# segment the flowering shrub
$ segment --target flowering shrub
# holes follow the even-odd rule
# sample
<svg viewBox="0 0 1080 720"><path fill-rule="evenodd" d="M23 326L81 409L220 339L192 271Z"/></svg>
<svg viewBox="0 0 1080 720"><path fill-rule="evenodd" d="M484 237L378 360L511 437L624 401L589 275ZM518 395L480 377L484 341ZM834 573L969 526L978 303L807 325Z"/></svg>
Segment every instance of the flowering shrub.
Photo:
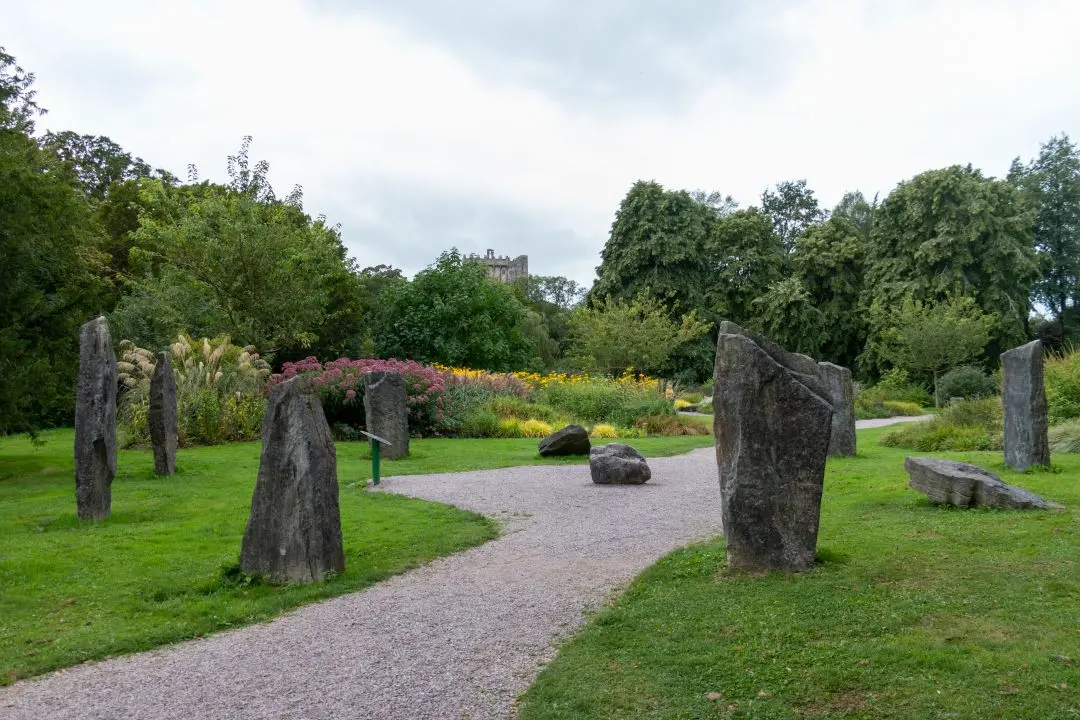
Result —
<svg viewBox="0 0 1080 720"><path fill-rule="evenodd" d="M474 370L463 368L456 368L435 364L434 368L441 373L447 387L477 386L484 387L492 393L498 395L505 395L526 398L530 393L530 385L518 377L522 373L494 373L484 370Z"/></svg>
<svg viewBox="0 0 1080 720"><path fill-rule="evenodd" d="M300 375L310 375L319 389L327 419L332 425L343 423L357 427L365 427L363 404L363 376L372 372L397 372L405 378L410 430L412 434L423 436L437 434L439 425L446 421L445 402L446 387L443 375L433 367L411 360L383 360L370 358L354 359L342 358L322 364L313 356L294 363L285 363L280 374L273 376L270 386Z"/></svg>

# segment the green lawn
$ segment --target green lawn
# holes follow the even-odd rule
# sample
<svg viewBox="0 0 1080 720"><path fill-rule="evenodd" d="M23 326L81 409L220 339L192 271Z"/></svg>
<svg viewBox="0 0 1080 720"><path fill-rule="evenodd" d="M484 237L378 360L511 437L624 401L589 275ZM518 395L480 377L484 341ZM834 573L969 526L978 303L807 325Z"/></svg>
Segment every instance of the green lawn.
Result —
<svg viewBox="0 0 1080 720"><path fill-rule="evenodd" d="M169 479L153 477L149 451L121 451L113 491L113 517L99 524L80 523L75 516L72 430L43 432L44 447L35 448L23 437L0 438L0 685L56 668L159 645L265 619L302 604L356 590L430 560L483 542L497 535L497 527L479 515L443 505L362 490L371 469L366 443L338 444L341 515L346 559L346 572L318 585L281 587L246 584L235 570L259 462L260 443L245 443L180 451L178 474ZM536 454L536 440L422 440L412 442L411 458L382 464L384 476L503 467L535 463L581 462L585 460L541 460ZM711 437L631 439L647 455L673 454L711 443Z"/></svg>
<svg viewBox="0 0 1080 720"><path fill-rule="evenodd" d="M957 453L944 455L977 463L1071 508L1063 512L964 511L933 506L907 487L903 451L883 448L875 443L882 430L860 431L860 457L829 462L819 536L820 567L800 576L727 574L723 540L677 551L643 573L614 605L598 613L561 652L522 699L521 720L590 718L1068 718L1080 715L1080 455L1055 455L1056 472L1016 473L1005 470L999 453Z"/></svg>

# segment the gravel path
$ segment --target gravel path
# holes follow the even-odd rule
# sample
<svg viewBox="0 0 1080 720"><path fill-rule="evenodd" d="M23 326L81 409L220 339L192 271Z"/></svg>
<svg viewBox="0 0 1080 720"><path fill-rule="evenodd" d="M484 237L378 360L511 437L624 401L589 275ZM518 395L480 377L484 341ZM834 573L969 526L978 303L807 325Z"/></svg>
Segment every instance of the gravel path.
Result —
<svg viewBox="0 0 1080 720"><path fill-rule="evenodd" d="M857 429L864 429L881 427L899 423L918 422L933 419L936 415L922 415L920 416L907 416L888 418L861 420L856 421L856 425Z"/></svg>
<svg viewBox="0 0 1080 720"><path fill-rule="evenodd" d="M317 718L504 718L513 716L513 699L532 682L541 665L552 657L559 642L627 581L670 550L721 532L719 490L712 448L672 458L650 459L654 479L644 486L617 487L592 485L587 466L537 466L452 474L388 478L379 490L453 504L505 520L506 532L499 539L393 578L362 591L298 609L274 621L142 653L76 667L0 689L0 719L123 718L281 718L313 720Z"/></svg>
<svg viewBox="0 0 1080 720"><path fill-rule="evenodd" d="M454 474L388 478L382 490L450 503L505 519L508 531L499 539L378 584L367 590L302 608L270 622L148 652L80 666L0 689L0 717L7 719L118 718L504 718L512 715L512 700L531 683L542 663L552 657L558 641L583 621L583 612L597 608L611 593L670 550L721 531L719 493L713 450L708 448L673 458L650 459L654 479L644 486L597 486L590 482L588 466L539 466Z"/></svg>

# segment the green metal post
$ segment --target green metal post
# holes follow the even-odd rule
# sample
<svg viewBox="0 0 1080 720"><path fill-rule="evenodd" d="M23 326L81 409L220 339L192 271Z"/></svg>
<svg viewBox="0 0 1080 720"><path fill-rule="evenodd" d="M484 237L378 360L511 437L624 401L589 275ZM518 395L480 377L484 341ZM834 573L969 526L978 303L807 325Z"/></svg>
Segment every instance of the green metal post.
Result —
<svg viewBox="0 0 1080 720"><path fill-rule="evenodd" d="M373 440L372 443L373 478L373 485L379 485L380 481L380 449L381 443L377 440Z"/></svg>

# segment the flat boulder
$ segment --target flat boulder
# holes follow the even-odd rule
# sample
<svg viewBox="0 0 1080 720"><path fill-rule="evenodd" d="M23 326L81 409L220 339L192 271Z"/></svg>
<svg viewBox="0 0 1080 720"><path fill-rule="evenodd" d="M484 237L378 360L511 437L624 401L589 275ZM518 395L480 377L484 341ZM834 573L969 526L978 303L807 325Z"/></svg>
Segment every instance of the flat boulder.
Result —
<svg viewBox="0 0 1080 720"><path fill-rule="evenodd" d="M946 459L927 457L906 457L905 468L909 475L909 486L936 502L963 508L982 507L1013 509L1061 509L1062 505L1048 501L1026 489L1007 484L996 475L978 466Z"/></svg>
<svg viewBox="0 0 1080 720"><path fill-rule="evenodd" d="M644 456L632 447L621 443L611 443L604 445L592 447L589 453L591 478L594 483L601 484L640 485L651 479L651 471Z"/></svg>
<svg viewBox="0 0 1080 720"><path fill-rule="evenodd" d="M591 444L588 433L585 428L580 425L572 424L561 429L540 441L538 447L540 456L545 457L579 455L589 455L591 448Z"/></svg>
<svg viewBox="0 0 1080 720"><path fill-rule="evenodd" d="M241 568L245 573L265 577L275 582L309 583L321 580L328 571L340 572L345 568L340 519L335 446L313 380L305 377L296 377L271 388L264 420L260 464L240 557Z"/></svg>

